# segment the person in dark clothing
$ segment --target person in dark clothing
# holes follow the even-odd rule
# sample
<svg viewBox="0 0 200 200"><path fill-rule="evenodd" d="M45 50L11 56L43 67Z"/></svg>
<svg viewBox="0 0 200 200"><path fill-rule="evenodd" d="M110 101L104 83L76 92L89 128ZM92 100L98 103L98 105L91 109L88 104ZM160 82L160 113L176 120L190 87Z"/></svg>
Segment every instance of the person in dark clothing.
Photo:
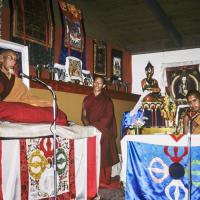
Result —
<svg viewBox="0 0 200 200"><path fill-rule="evenodd" d="M90 125L96 127L102 133L101 140L101 155L100 180L100 184L111 184L111 169L113 165L119 162L118 154L117 150L116 141L117 134L116 121L114 113L114 107L113 103L111 99L103 90L105 88L104 79L101 77L97 77L94 79L93 92L84 98L83 102L82 111L82 121L85 126Z"/></svg>

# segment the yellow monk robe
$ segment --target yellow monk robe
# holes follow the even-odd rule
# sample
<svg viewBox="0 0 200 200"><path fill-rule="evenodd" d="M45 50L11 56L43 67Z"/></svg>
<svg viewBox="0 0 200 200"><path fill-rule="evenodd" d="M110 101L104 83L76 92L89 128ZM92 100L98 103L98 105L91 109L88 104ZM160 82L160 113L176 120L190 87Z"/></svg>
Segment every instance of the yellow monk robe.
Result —
<svg viewBox="0 0 200 200"><path fill-rule="evenodd" d="M52 105L52 103L50 101L44 100L37 96L35 96L32 94L31 93L26 86L22 81L20 78L16 77L15 76L15 80L14 85L9 94L5 97L4 101L9 102L19 102L26 103L30 105L44 107L51 107Z"/></svg>
<svg viewBox="0 0 200 200"><path fill-rule="evenodd" d="M194 122L192 126L192 133L195 134L200 134L200 114L199 114L194 118Z"/></svg>

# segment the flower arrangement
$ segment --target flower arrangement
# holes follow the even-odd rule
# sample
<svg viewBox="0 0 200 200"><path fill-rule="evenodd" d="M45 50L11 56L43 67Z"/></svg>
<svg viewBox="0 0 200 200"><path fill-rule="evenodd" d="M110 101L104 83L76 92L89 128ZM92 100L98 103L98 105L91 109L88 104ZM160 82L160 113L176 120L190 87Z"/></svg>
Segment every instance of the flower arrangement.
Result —
<svg viewBox="0 0 200 200"><path fill-rule="evenodd" d="M143 110L141 107L137 112L137 113L133 115L132 120L131 119L132 123L130 127L128 128L133 129L137 130L136 131L136 135L139 131L139 129L143 128L144 124L145 126L145 120L149 119L148 118L143 116Z"/></svg>

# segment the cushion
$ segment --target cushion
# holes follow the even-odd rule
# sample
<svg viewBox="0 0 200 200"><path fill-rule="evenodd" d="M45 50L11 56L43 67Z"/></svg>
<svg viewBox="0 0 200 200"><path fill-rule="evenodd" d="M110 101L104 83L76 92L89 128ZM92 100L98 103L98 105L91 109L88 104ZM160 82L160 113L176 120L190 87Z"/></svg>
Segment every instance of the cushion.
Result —
<svg viewBox="0 0 200 200"><path fill-rule="evenodd" d="M18 123L53 123L53 108L51 107L38 107L30 105L25 103L13 102L8 102L0 101L0 121L6 121ZM56 124L61 125L67 125L67 118L64 112L58 109L57 108L57 113Z"/></svg>

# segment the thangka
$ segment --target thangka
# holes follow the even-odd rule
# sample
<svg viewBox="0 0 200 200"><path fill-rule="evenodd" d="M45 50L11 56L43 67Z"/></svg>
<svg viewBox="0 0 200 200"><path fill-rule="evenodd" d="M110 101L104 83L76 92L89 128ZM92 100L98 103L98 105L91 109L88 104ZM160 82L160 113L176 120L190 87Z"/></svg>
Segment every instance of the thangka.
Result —
<svg viewBox="0 0 200 200"><path fill-rule="evenodd" d="M81 10L77 9L74 5L67 3L63 0L59 0L59 4L63 15L64 27L64 46L70 49L76 50L82 52L84 47L84 36L82 24L82 17Z"/></svg>

